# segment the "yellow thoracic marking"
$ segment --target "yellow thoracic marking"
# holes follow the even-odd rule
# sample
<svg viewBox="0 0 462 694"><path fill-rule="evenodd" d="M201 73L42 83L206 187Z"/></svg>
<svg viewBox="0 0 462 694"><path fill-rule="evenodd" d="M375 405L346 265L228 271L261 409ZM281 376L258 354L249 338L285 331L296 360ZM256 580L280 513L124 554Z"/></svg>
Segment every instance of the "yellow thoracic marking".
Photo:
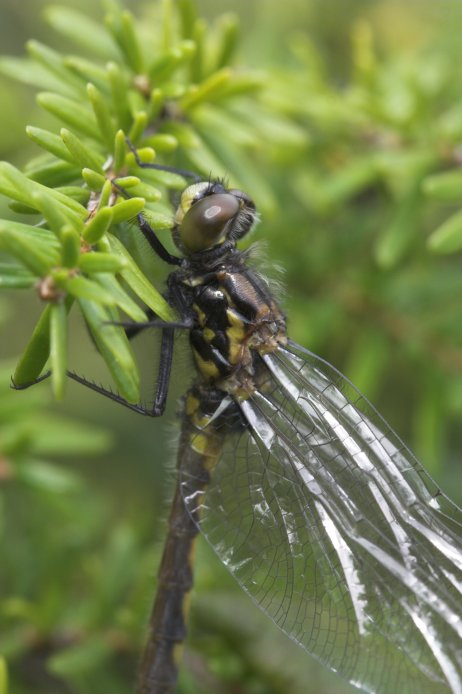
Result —
<svg viewBox="0 0 462 694"><path fill-rule="evenodd" d="M203 310L196 304L195 303L191 306L196 313L198 318L199 325L202 327L206 326L207 317Z"/></svg>
<svg viewBox="0 0 462 694"><path fill-rule="evenodd" d="M244 324L242 318L235 310L231 308L227 308L226 311L227 318L231 328L235 329L240 332L240 334L244 335Z"/></svg>
<svg viewBox="0 0 462 694"><path fill-rule="evenodd" d="M233 309L228 308L226 312L227 318L230 325L226 330L226 333L229 341L228 354L228 359L231 364L236 364L239 360L241 356L243 344L246 334L245 326L238 314L237 315Z"/></svg>
<svg viewBox="0 0 462 694"><path fill-rule="evenodd" d="M194 356L196 361L197 367L203 376L211 380L218 379L220 375L219 369L213 361L209 360L204 360L195 349L194 352Z"/></svg>
<svg viewBox="0 0 462 694"><path fill-rule="evenodd" d="M215 331L214 331L210 328L204 328L203 333L204 338L209 342L210 342L214 339L215 335Z"/></svg>
<svg viewBox="0 0 462 694"><path fill-rule="evenodd" d="M195 287L200 286L204 284L204 280L203 276L193 276L195 277L186 278L182 281L184 285L191 287Z"/></svg>

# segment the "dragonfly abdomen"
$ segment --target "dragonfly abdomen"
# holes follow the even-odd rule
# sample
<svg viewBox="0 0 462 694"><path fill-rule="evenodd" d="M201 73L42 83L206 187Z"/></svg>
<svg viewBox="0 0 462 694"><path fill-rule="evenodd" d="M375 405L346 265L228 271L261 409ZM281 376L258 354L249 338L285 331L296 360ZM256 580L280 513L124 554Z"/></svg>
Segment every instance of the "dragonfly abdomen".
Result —
<svg viewBox="0 0 462 694"><path fill-rule="evenodd" d="M159 573L157 594L150 621L151 634L143 658L144 679L138 690L139 694L149 694L153 691L166 694L175 690L178 668L187 631L186 624L188 616L188 598L193 582L193 561L195 541L198 533L197 527L186 510L179 488L177 488L171 511L167 540L165 544Z"/></svg>
<svg viewBox="0 0 462 694"><path fill-rule="evenodd" d="M229 403L229 410L216 417L217 403L227 395L212 388L200 389L195 385L184 398L184 413L179 449L183 474L176 488L169 521L168 533L160 566L157 593L150 622L151 634L143 657L144 661L141 669L144 673L143 686L138 690L139 694L171 694L175 691L179 664L187 631L190 592L193 584L193 568L195 549L205 492L220 454L226 433L242 426L239 409L233 403Z"/></svg>

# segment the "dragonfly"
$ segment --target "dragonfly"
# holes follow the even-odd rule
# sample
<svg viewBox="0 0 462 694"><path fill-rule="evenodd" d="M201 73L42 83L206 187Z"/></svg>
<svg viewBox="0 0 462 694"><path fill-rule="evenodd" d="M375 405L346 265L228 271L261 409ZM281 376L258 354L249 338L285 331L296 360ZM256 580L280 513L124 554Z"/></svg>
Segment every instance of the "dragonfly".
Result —
<svg viewBox="0 0 462 694"><path fill-rule="evenodd" d="M164 322L148 311L145 323L121 323L130 339L148 328L159 328L161 345L158 376L152 405L130 404L121 396L70 372L71 378L144 415L156 417L163 413L168 393L176 332L188 330L196 374L183 400L176 484L147 642L142 661L138 693L167 694L175 691L180 650L187 634L187 602L193 583L193 552L198 533L204 536L247 594L285 634L322 663L363 690L382 694L414 692L433 694L462 691L462 512L442 491L368 400L331 364L288 339L285 316L267 280L254 264L252 251L239 251L237 244L253 227L257 217L255 204L245 192L227 187L224 181L195 179L182 193L171 232L180 255L173 255L165 248L143 214L138 215L138 225L153 251L174 268L167 279L166 297L179 316L177 323Z"/></svg>

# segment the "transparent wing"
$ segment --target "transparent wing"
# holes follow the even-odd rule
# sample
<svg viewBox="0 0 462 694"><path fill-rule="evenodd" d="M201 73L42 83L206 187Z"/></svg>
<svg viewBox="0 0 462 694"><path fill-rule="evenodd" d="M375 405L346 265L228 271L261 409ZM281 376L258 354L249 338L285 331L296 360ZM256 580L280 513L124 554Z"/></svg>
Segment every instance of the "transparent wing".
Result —
<svg viewBox="0 0 462 694"><path fill-rule="evenodd" d="M296 344L263 357L268 372L264 388L239 405L248 426L227 436L206 493L194 492L190 473L183 471L185 502L211 545L244 589L288 636L346 679L370 692L462 692L462 513L439 489L406 447L373 408L336 369Z"/></svg>

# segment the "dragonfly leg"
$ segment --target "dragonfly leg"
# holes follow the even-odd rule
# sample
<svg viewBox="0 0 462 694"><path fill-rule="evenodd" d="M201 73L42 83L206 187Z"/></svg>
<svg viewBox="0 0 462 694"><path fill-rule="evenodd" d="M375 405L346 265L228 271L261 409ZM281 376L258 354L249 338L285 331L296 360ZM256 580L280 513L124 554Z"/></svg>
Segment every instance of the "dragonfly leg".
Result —
<svg viewBox="0 0 462 694"><path fill-rule="evenodd" d="M86 387L126 407L139 413L151 416L159 416L156 414L151 413L151 410L140 405L130 403L117 393L83 377L71 371L65 371L68 377ZM12 378L11 380L11 387L16 390L24 390L36 385L50 377L52 372L49 371L39 377L29 382L22 384L16 384Z"/></svg>
<svg viewBox="0 0 462 694"><path fill-rule="evenodd" d="M105 323L108 325L114 325L126 328L127 337L130 339L143 330L151 327L165 329L169 328L176 329L190 329L192 326L192 322L185 321L173 322L168 322L155 319L151 321L139 322L112 321Z"/></svg>
<svg viewBox="0 0 462 694"><path fill-rule="evenodd" d="M136 215L138 226L152 249L159 258L171 265L180 265L182 261L182 258L173 255L166 249L157 236L154 230L150 225L142 213ZM126 190L121 186L116 183L117 179L115 178L111 181L114 188L116 188L125 198L130 199L130 197Z"/></svg>
<svg viewBox="0 0 462 694"><path fill-rule="evenodd" d="M173 328L163 328L162 333L160 358L156 390L152 411L154 416L161 416L164 411L167 399L170 379L173 356L174 334Z"/></svg>
<svg viewBox="0 0 462 694"><path fill-rule="evenodd" d="M74 372L67 372L68 376L75 381L108 398L124 406L133 411L151 417L157 417L162 415L165 408L167 397L170 378L173 355L174 327L163 327L162 334L160 360L155 394L153 403L151 407L146 407L141 404L134 404L129 402L119 394L108 388L102 386L79 375Z"/></svg>
<svg viewBox="0 0 462 694"><path fill-rule="evenodd" d="M137 413L153 417L159 416L152 410L154 409L145 407L141 404L135 404L129 402L119 394L108 388L102 386L71 371L67 371L68 377L82 385L118 403Z"/></svg>
<svg viewBox="0 0 462 694"><path fill-rule="evenodd" d="M134 145L128 137L125 137L127 145L133 154L137 165L141 168L146 168L174 173L187 178L191 178L198 182L202 180L202 179L197 173L179 168L176 167L148 162L142 162Z"/></svg>
<svg viewBox="0 0 462 694"><path fill-rule="evenodd" d="M150 225L141 212L137 216L138 225L145 238L155 253L165 262L171 265L180 265L182 262L182 258L171 254L169 252L163 245L157 236L154 230Z"/></svg>
<svg viewBox="0 0 462 694"><path fill-rule="evenodd" d="M171 265L180 265L183 259L170 253L161 242L153 229L143 214L139 213L137 217L138 226L154 252L165 262ZM139 167L171 172L187 177L193 177L196 181L201 180L199 176L192 172L164 165L142 162L140 159L136 148L130 140L126 138L127 145L132 152ZM120 186L117 183L115 178L112 183L125 197L129 197L128 193Z"/></svg>
<svg viewBox="0 0 462 694"><path fill-rule="evenodd" d="M24 390L37 384L45 380L51 376L51 371L47 371L46 373L29 382L22 384L18 384L15 382L13 377L11 377L11 388L17 390Z"/></svg>
<svg viewBox="0 0 462 694"><path fill-rule="evenodd" d="M149 308L146 311L147 321L109 321L104 324L124 327L127 338L130 340L135 337L146 328L158 328L162 329L166 328L181 329L189 329L193 326L193 321L191 318L185 317L177 321L164 321L156 317L155 311Z"/></svg>

